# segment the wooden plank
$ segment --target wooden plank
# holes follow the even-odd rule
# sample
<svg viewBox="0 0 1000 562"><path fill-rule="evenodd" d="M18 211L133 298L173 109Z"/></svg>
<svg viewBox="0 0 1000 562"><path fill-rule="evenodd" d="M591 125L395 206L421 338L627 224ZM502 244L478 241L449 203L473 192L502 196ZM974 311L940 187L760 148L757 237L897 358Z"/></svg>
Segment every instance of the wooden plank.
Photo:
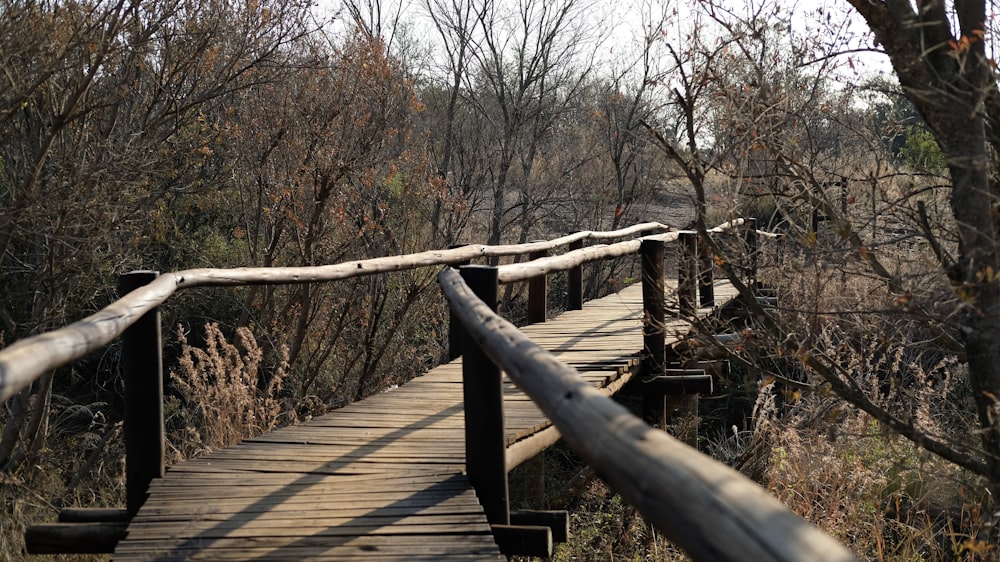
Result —
<svg viewBox="0 0 1000 562"><path fill-rule="evenodd" d="M137 523L129 526L129 538L141 540L170 540L181 534L194 539L235 538L259 539L263 537L275 538L308 536L313 537L346 537L392 535L428 535L481 534L486 519L481 514L461 514L413 516L362 517L356 518L323 516L310 518L288 519L228 519L217 521L196 518L171 525L165 522Z"/></svg>
<svg viewBox="0 0 1000 562"><path fill-rule="evenodd" d="M269 559L284 560L298 560L303 552L321 553L331 559L339 559L347 555L380 555L406 560L416 556L491 556L500 558L491 534L427 534L423 535L400 536L382 535L351 537L342 537L335 541L328 536L238 538L215 538L201 541L177 539L170 541L123 541L116 550L115 559L147 559L152 555L157 560L183 560L190 559L213 560L232 559L239 560L258 560L267 555Z"/></svg>
<svg viewBox="0 0 1000 562"><path fill-rule="evenodd" d="M340 513L367 513L373 510L394 508L398 510L407 509L410 513L418 514L427 509L439 506L445 506L462 512L478 506L478 500L473 496L457 496L446 494L408 498L388 498L376 495L356 497L341 497L330 495L325 497L313 496L299 498L257 497L234 497L223 500L219 498L171 498L169 503L144 507L149 513L150 518L186 513L193 518L202 515L244 512L249 513L280 512L289 512L316 510L333 514ZM134 521L144 521L147 515L137 517ZM208 507L203 503L210 499L214 505ZM313 511L313 517L319 516Z"/></svg>
<svg viewBox="0 0 1000 562"><path fill-rule="evenodd" d="M158 497L185 496L192 499L205 498L214 490L225 490L229 498L244 496L253 493L267 493L271 496L278 497L286 495L299 497L305 494L315 493L330 496L340 493L347 495L368 494L376 494L386 497L409 497L415 494L426 494L457 490L461 491L468 490L468 482L464 477L460 480L447 479L439 475L426 477L426 482L413 483L403 482L393 485L390 478L351 481L348 477L328 477L322 482L309 484L289 483L272 483L265 480L259 483L255 477L250 482L234 484L220 479L208 480L181 479L182 484L150 488L157 491Z"/></svg>
<svg viewBox="0 0 1000 562"><path fill-rule="evenodd" d="M169 488L179 486L221 484L228 486L255 485L262 483L286 486L309 486L335 482L339 485L349 486L366 485L373 482L381 483L386 489L401 490L419 489L410 486L424 488L428 484L444 482L463 477L452 471L407 471L377 475L333 476L322 474L292 472L247 474L235 480L227 474L203 473L195 472L171 472L169 478L157 479L152 484L153 488Z"/></svg>
<svg viewBox="0 0 1000 562"><path fill-rule="evenodd" d="M406 500L376 497L366 498L338 498L336 505L331 505L331 501L313 496L309 498L261 501L256 501L252 498L231 498L210 509L199 506L190 501L177 501L160 507L150 506L148 514L134 520L134 525L145 522L170 520L189 521L199 519L231 519L250 515L264 519L275 518L362 517L374 514L391 518L439 515L483 515L477 498L431 496Z"/></svg>
<svg viewBox="0 0 1000 562"><path fill-rule="evenodd" d="M131 526L129 536L116 550L115 559L266 560L471 560L480 559L501 560L477 497L460 471L464 462L464 425L460 359L421 375L404 385L292 427L283 428L170 468L165 478L152 482L150 497ZM587 384L611 393L632 376L641 346L641 294L636 286L551 321L524 330L564 360L580 369ZM505 414L505 443L510 446L552 427L549 419L506 375L502 380ZM668 339L686 328L686 323L668 322Z"/></svg>

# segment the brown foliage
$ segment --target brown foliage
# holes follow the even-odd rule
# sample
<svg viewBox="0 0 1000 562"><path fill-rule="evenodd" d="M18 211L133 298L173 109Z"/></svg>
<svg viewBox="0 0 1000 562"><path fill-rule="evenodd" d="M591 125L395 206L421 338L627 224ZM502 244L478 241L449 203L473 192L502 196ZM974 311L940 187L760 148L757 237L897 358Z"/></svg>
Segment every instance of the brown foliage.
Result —
<svg viewBox="0 0 1000 562"><path fill-rule="evenodd" d="M275 428L285 419L280 398L283 383L288 374L287 354L283 354L277 365L265 370L264 354L248 328L242 326L236 330L236 344L227 341L216 323L210 323L205 326L205 349L190 346L184 332L179 329L177 336L182 349L177 369L170 372L171 381L180 395L180 399L172 401L168 407L173 410L167 417L169 425L174 429L169 440L180 461L201 453L235 444L243 439L267 432Z"/></svg>

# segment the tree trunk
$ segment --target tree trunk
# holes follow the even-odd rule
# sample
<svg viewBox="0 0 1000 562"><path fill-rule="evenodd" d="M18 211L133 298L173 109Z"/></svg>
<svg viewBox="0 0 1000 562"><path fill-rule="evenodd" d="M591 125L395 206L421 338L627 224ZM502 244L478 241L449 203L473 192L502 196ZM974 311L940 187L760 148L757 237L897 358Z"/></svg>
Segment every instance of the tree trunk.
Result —
<svg viewBox="0 0 1000 562"><path fill-rule="evenodd" d="M947 159L952 185L950 202L956 224L959 244L957 265L941 263L965 305L958 320L968 359L969 377L982 429L981 437L991 490L1000 494L1000 348L1000 292L996 272L1000 267L997 245L996 215L998 190L991 182L986 122L996 123L999 116L988 114L997 89L985 50L986 5L981 1L966 2L954 1L952 13L944 1L920 3L919 13L909 2L873 3L866 0L848 0L866 21L887 54L907 98L914 104L934 135ZM955 36L949 13L957 17L959 35Z"/></svg>
<svg viewBox="0 0 1000 562"><path fill-rule="evenodd" d="M940 119L953 125L941 146L947 155L952 182L951 205L958 226L959 240L959 263L950 274L962 299L973 304L963 316L961 329L966 335L965 344L968 361L970 382L982 430L982 441L990 471L990 488L995 492L1000 492L1000 406L1000 300L1000 288L994 274L1000 267L997 254L997 243L993 217L994 202L988 172L989 159L983 118L974 111L956 111L951 115L943 114Z"/></svg>

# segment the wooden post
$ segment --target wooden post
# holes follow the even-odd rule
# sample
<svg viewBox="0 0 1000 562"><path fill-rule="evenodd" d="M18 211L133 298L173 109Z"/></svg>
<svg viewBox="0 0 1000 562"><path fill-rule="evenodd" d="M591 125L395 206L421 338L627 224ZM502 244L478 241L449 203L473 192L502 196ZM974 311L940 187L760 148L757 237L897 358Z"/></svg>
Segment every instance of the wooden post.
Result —
<svg viewBox="0 0 1000 562"><path fill-rule="evenodd" d="M511 525L545 526L551 529L553 543L564 543L568 541L569 535L569 521L568 512L563 510L518 510L511 513Z"/></svg>
<svg viewBox="0 0 1000 562"><path fill-rule="evenodd" d="M642 393L642 417L644 422L653 427L657 427L663 431L667 431L667 425L666 396L663 392L648 388L643 388Z"/></svg>
<svg viewBox="0 0 1000 562"><path fill-rule="evenodd" d="M582 265L578 265L567 271L567 310L582 310L583 298ZM578 240L570 243L569 248L570 251L582 249L583 245L583 240Z"/></svg>
<svg viewBox="0 0 1000 562"><path fill-rule="evenodd" d="M121 367L125 383L125 406L123 428L126 456L126 503L129 516L134 516L148 497L148 489L152 479L163 477L165 470L165 435L163 415L163 384L160 315L158 309L152 309L122 333ZM124 295L157 279L158 271L136 271L119 277L119 294Z"/></svg>
<svg viewBox="0 0 1000 562"><path fill-rule="evenodd" d="M113 553L118 543L127 536L126 523L89 522L91 523L63 523L29 526L25 532L25 543L27 554L88 554Z"/></svg>
<svg viewBox="0 0 1000 562"><path fill-rule="evenodd" d="M698 443L698 432L700 421L698 414L698 408L699 398L697 394L681 394L683 395L666 396L664 407L665 431L669 428L675 437L690 446L697 449Z"/></svg>
<svg viewBox="0 0 1000 562"><path fill-rule="evenodd" d="M462 332L463 366L463 392L465 411L466 471L490 523L494 525L509 525L509 500L505 453L502 382L502 372L480 348L478 343L463 327ZM493 266L462 266L460 270L462 277L473 293L495 312L498 300L498 285L497 268Z"/></svg>
<svg viewBox="0 0 1000 562"><path fill-rule="evenodd" d="M683 316L693 315L695 311L697 284L697 263L698 259L697 248L697 235L692 232L681 232L679 236L678 284L677 290L679 313Z"/></svg>
<svg viewBox="0 0 1000 562"><path fill-rule="evenodd" d="M524 496L530 505L542 505L545 501L545 455L542 453L535 456L523 464L524 478ZM513 512L511 524L523 524L513 520Z"/></svg>
<svg viewBox="0 0 1000 562"><path fill-rule="evenodd" d="M541 323L546 322L547 310L547 280L545 274L533 278L528 281L528 315L527 320L528 324ZM529 260L535 260L548 256L548 250L540 250L529 254Z"/></svg>
<svg viewBox="0 0 1000 562"><path fill-rule="evenodd" d="M715 267L714 256L708 243L703 243L699 245L699 261L697 274L698 276L698 290L700 307L705 308L709 308L714 307L715 303L714 288L714 269Z"/></svg>
<svg viewBox="0 0 1000 562"><path fill-rule="evenodd" d="M494 539L500 552L508 557L515 556L522 556L550 558L553 552L553 545L552 530L549 526L531 525L499 525L493 524L491 528Z"/></svg>
<svg viewBox="0 0 1000 562"><path fill-rule="evenodd" d="M642 240L640 247L643 301L643 377L653 377L662 374L664 368L665 338L665 294L664 271L664 242L653 240Z"/></svg>
<svg viewBox="0 0 1000 562"><path fill-rule="evenodd" d="M449 361L456 359L462 355L461 346L461 336L462 330L460 329L459 322L449 307L449 324L448 341L449 345L448 352L448 357ZM453 249L465 246L464 244L455 244L448 247L449 249ZM469 264L469 260L454 265L460 267Z"/></svg>
<svg viewBox="0 0 1000 562"><path fill-rule="evenodd" d="M746 284L752 289L756 290L759 256L759 239L757 231L757 222L755 218L747 218L745 224L745 229L744 233L747 252L748 265L746 273Z"/></svg>

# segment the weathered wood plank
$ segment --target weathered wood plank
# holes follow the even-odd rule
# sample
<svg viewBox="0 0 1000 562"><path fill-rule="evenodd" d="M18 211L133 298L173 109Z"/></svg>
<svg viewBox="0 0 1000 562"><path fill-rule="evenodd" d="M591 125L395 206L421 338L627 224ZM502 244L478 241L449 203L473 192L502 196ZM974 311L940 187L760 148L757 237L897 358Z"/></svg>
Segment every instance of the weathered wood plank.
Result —
<svg viewBox="0 0 1000 562"><path fill-rule="evenodd" d="M480 505L461 471L464 460L464 421L460 358L396 388L294 426L272 432L171 468L165 478L154 481L150 497L117 550L114 559L267 560L395 560L500 559ZM548 322L525 329L563 360L581 369L585 382L610 394L632 377L641 347L641 296L635 287ZM509 378L503 378L507 463L534 454L560 437L539 408ZM687 324L668 322L668 330L680 332Z"/></svg>

